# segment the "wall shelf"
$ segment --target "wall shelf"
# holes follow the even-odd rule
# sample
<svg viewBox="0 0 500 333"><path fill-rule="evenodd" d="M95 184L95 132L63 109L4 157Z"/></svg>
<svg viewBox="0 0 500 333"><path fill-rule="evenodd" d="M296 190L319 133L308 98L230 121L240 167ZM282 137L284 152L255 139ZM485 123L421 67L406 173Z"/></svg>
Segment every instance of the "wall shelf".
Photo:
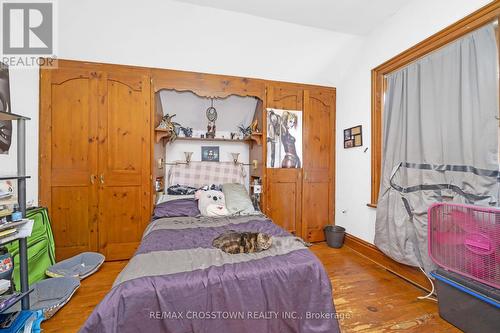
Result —
<svg viewBox="0 0 500 333"><path fill-rule="evenodd" d="M189 137L177 137L176 141L177 140L184 141L214 141L233 142L238 142L249 143L247 142L251 140L249 138L241 139L220 138L209 138Z"/></svg>
<svg viewBox="0 0 500 333"><path fill-rule="evenodd" d="M12 307L18 302L21 300L21 301L27 297L34 289L32 288L27 291L21 293L17 296L16 297L14 301L1 310L0 309L0 313L4 313L5 312Z"/></svg>
<svg viewBox="0 0 500 333"><path fill-rule="evenodd" d="M229 142L252 143L254 142L261 146L262 142L262 133L255 133L242 139L218 138L219 137L213 138L187 137L182 137L178 136L175 141L195 141L218 142ZM155 138L157 143L163 140L166 140L170 138L170 134L167 130L155 129Z"/></svg>
<svg viewBox="0 0 500 333"><path fill-rule="evenodd" d="M164 141L162 142L165 143L165 140L169 139L171 135L170 136L170 131L169 131L162 129L155 129L155 139L156 143L159 143L160 141Z"/></svg>
<svg viewBox="0 0 500 333"><path fill-rule="evenodd" d="M8 113L6 112L0 111L0 120L4 121L13 120L30 120L30 118L12 113Z"/></svg>
<svg viewBox="0 0 500 333"><path fill-rule="evenodd" d="M0 175L0 180L13 180L26 179L31 178L30 176L26 175Z"/></svg>

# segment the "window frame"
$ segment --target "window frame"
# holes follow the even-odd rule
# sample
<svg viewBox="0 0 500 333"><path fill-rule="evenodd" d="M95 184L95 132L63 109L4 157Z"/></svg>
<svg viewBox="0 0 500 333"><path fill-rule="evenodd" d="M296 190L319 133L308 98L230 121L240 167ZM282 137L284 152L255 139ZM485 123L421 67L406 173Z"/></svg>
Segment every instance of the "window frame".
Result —
<svg viewBox="0 0 500 333"><path fill-rule="evenodd" d="M382 149L382 125L384 96L386 89L386 81L385 77L389 74L409 64L454 41L468 33L479 28L484 25L500 17L500 1L493 1L493 2L481 8L475 12L449 26L405 51L401 53L375 68L371 72L371 183L371 198L367 206L376 208L379 194L381 175Z"/></svg>

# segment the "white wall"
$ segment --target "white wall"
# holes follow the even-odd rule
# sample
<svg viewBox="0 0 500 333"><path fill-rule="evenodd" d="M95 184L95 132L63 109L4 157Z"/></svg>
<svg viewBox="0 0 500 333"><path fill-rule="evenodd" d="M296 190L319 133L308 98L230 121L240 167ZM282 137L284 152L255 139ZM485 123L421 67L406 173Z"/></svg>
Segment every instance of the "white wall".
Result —
<svg viewBox="0 0 500 333"><path fill-rule="evenodd" d="M344 48L358 38L350 35L265 19L243 14L163 0L138 1L134 0L58 0L57 54L59 58L176 69L310 83L337 82L343 71L341 64L328 65ZM28 171L35 179L28 183L28 199L37 200L38 142L38 79L36 70L20 70L12 72L12 102L14 112L33 117L28 128L30 135L28 142ZM10 156L0 156L0 172L15 169L15 153L12 149ZM326 67L338 68L325 73Z"/></svg>
<svg viewBox="0 0 500 333"><path fill-rule="evenodd" d="M200 134L205 134L207 130L207 121L205 110L212 105L210 99L200 97L190 92L180 92L165 90L160 92L160 97L163 114L177 115L172 120L184 126L193 127L193 137L200 137ZM223 99L215 99L213 104L217 111L218 117L216 121L216 138L230 138L230 132L239 133L237 126L243 125L245 127L249 126L253 120L258 99L250 97L230 96ZM231 153L240 153L238 160L243 163L250 163L249 158L249 144L242 142L204 141L185 141L179 140L172 144L165 145L167 162L181 161L185 160L184 152L193 152L192 161L201 161L201 146L219 146L219 157L221 162L233 161ZM250 170L248 166L243 166L246 173L246 182L248 179ZM165 179L168 179L169 165L165 169ZM245 184L248 191L249 185L248 181ZM181 131L180 136L184 136Z"/></svg>
<svg viewBox="0 0 500 333"><path fill-rule="evenodd" d="M354 52L353 64L348 71L348 75L337 86L337 136L336 215L336 223L345 227L348 232L373 244L375 220L375 210L366 206L370 199L371 174L370 167L370 149L365 154L364 149L370 146L371 86L371 70L394 56L471 13L489 2L485 0L417 0L405 7L365 38ZM343 149L343 129L358 125L363 125L365 147L348 149Z"/></svg>

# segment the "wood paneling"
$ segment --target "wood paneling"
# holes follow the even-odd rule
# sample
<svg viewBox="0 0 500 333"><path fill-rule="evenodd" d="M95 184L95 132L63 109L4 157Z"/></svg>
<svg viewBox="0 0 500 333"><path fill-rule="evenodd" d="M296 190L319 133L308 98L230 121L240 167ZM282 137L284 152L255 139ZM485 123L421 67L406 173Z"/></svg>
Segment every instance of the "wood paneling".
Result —
<svg viewBox="0 0 500 333"><path fill-rule="evenodd" d="M302 188L302 183L300 177L301 173L294 169L268 169L267 198L268 203L267 208L267 215L277 224L286 230L297 235L301 235L301 214L302 206L301 202Z"/></svg>
<svg viewBox="0 0 500 333"><path fill-rule="evenodd" d="M424 295L422 290L412 285L345 246L340 249L334 249L327 247L325 243L317 243L310 248L323 264L333 285L333 301L340 318L339 322L342 332L374 333L407 332L457 333L461 331L439 317L437 304L434 302L417 300L416 297ZM42 322L42 329L47 333L58 333L77 332L94 309L109 291L115 278L126 265L127 261L105 262L98 272L82 281L82 285L68 303L50 319Z"/></svg>
<svg viewBox="0 0 500 333"><path fill-rule="evenodd" d="M40 204L48 207L53 226L57 259L63 259L85 251L101 251L110 260L129 258L137 246L150 216L151 180L150 135L151 131L150 78L148 71L120 66L92 64L59 60L57 68L41 68L40 105Z"/></svg>
<svg viewBox="0 0 500 333"><path fill-rule="evenodd" d="M150 114L150 84L149 77L139 72L130 71L126 73L109 71L102 76L103 90L100 97L99 132L99 239L100 249L108 260L126 259L132 255L138 245L145 227L149 223L150 213Z"/></svg>
<svg viewBox="0 0 500 333"><path fill-rule="evenodd" d="M231 95L248 96L253 96L263 100L265 95L265 85L263 80L247 78L221 75L190 72L164 69L152 69L153 92L157 92L163 89L167 89L179 91L190 91L200 96L204 97L223 98Z"/></svg>
<svg viewBox="0 0 500 333"><path fill-rule="evenodd" d="M89 228L92 223L92 205L90 201L94 196L89 192L94 192L94 188L87 186L52 186L52 200L50 214L52 225L52 230L55 238L57 259L67 258L85 251L95 250L95 242L92 238L93 232L89 232Z"/></svg>
<svg viewBox="0 0 500 333"><path fill-rule="evenodd" d="M381 161L382 157L382 124L383 96L386 88L384 76L403 67L432 52L454 41L468 33L496 19L500 16L500 1L494 1L477 11L442 30L421 42L401 53L382 64L372 70L371 111L371 139L372 143L371 158L371 172L372 182L370 207L376 207L380 186Z"/></svg>
<svg viewBox="0 0 500 333"><path fill-rule="evenodd" d="M95 121L97 113L97 76L95 72L84 69L73 68L59 71L41 70L41 88L40 141L40 204L48 207L53 226L57 258L62 259L86 251L95 251L97 247L96 221L97 217L97 198L96 187L92 183L93 177L97 172L97 125Z"/></svg>
<svg viewBox="0 0 500 333"><path fill-rule="evenodd" d="M324 240L324 234L323 229L325 225L334 223L334 184L335 128L335 92L331 90L305 90L304 97L303 161L302 226L302 237L308 241L314 242Z"/></svg>

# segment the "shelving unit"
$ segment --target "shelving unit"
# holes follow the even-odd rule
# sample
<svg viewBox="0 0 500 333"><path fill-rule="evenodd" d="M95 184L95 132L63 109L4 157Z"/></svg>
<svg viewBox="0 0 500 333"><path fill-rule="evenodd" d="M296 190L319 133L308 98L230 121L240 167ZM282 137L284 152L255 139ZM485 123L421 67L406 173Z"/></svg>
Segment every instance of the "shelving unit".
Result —
<svg viewBox="0 0 500 333"><path fill-rule="evenodd" d="M233 142L252 143L254 142L261 146L262 142L262 133L254 133L242 139L218 138L211 138L189 137L177 137L175 141L201 141L222 142ZM158 143L163 140L167 140L170 138L170 134L167 130L156 129L155 134L156 142Z"/></svg>
<svg viewBox="0 0 500 333"><path fill-rule="evenodd" d="M0 175L0 180L17 180L18 186L18 201L22 216L24 219L26 216L26 179L30 178L26 173L25 155L26 149L26 131L25 122L31 118L11 113L1 112L0 110L0 120L13 121L17 121L17 174L13 175ZM21 295L18 299L21 300L21 308L25 310L29 309L29 294L28 267L27 244L27 238L24 237L11 240L11 242L18 240L19 242L19 260L21 292Z"/></svg>

